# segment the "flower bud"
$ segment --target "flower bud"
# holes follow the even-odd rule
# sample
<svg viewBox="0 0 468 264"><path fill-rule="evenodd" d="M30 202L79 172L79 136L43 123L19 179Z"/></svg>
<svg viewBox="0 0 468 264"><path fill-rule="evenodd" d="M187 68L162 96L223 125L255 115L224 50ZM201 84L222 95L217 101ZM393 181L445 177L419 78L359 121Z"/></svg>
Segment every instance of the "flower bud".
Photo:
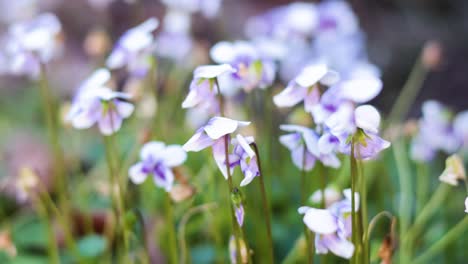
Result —
<svg viewBox="0 0 468 264"><path fill-rule="evenodd" d="M431 40L433 41L428 41L423 48L422 59L423 66L430 70L435 70L440 64L442 60L443 56L443 50L442 46L439 42L435 41Z"/></svg>
<svg viewBox="0 0 468 264"><path fill-rule="evenodd" d="M458 155L454 154L455 155L452 155L446 159L446 167L444 171L442 173L439 178L439 180L443 182L451 185L456 186L458 185L458 180L466 180L466 174L463 163L461 159Z"/></svg>

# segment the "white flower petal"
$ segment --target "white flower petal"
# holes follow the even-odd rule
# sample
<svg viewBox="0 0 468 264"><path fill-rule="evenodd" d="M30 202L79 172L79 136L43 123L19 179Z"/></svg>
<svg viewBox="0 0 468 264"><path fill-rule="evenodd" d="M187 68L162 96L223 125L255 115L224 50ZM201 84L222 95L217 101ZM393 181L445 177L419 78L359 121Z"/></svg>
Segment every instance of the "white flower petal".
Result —
<svg viewBox="0 0 468 264"><path fill-rule="evenodd" d="M310 208L305 214L303 220L309 229L314 232L320 234L331 234L337 231L338 228L337 221L330 211L324 209L320 209Z"/></svg>
<svg viewBox="0 0 468 264"><path fill-rule="evenodd" d="M143 183L146 179L147 178L147 174L143 173L142 170L142 163L140 162L130 167L129 172L130 180L135 184L139 184Z"/></svg>
<svg viewBox="0 0 468 264"><path fill-rule="evenodd" d="M215 78L223 74L228 73L233 73L237 71L230 65L228 64L222 64L220 65L210 65L200 66L195 69L194 74L194 79L204 78L207 79Z"/></svg>
<svg viewBox="0 0 468 264"><path fill-rule="evenodd" d="M341 84L341 93L344 98L351 100L357 103L364 103L373 99L379 94L382 89L382 82L379 78L375 77L368 76L367 78L357 79L353 79L346 81Z"/></svg>
<svg viewBox="0 0 468 264"><path fill-rule="evenodd" d="M250 124L250 122L244 122L231 119L223 117L213 117L204 128L205 131L210 138L214 139L218 139L223 136L229 134L233 132L240 126L244 126Z"/></svg>
<svg viewBox="0 0 468 264"><path fill-rule="evenodd" d="M142 147L142 148L140 152L140 158L143 160L145 160L151 157L155 157L160 155L164 150L165 148L165 144L162 142L156 141L152 141L147 143Z"/></svg>
<svg viewBox="0 0 468 264"><path fill-rule="evenodd" d="M182 164L186 159L187 157L187 153L183 150L181 146L177 145L170 145L166 147L167 148L163 151L164 155L163 158L166 166L171 167L177 166Z"/></svg>
<svg viewBox="0 0 468 264"><path fill-rule="evenodd" d="M365 131L369 131L375 133L377 133L379 129L380 121L380 115L376 108L370 105L364 105L357 107L355 110L355 122L357 126Z"/></svg>

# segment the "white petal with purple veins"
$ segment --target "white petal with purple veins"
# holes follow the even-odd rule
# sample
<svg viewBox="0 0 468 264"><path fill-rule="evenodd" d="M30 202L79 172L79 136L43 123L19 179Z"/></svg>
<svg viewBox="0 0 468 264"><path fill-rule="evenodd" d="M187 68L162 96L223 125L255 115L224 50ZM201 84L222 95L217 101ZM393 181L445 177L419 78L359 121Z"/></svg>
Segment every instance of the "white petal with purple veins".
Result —
<svg viewBox="0 0 468 264"><path fill-rule="evenodd" d="M189 151L193 151L197 152L212 145L215 141L207 135L201 128L200 130L195 133L183 146L183 149L188 152Z"/></svg>
<svg viewBox="0 0 468 264"><path fill-rule="evenodd" d="M290 83L283 91L273 97L273 100L277 107L290 107L295 105L302 101L306 97L307 93L307 89L308 88L299 86L294 83Z"/></svg>

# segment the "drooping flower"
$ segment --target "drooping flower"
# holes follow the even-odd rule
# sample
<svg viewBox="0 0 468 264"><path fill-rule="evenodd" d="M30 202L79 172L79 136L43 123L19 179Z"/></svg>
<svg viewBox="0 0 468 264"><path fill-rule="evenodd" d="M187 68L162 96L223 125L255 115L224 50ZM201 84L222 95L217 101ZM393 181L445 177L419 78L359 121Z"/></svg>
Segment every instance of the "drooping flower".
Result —
<svg viewBox="0 0 468 264"><path fill-rule="evenodd" d="M154 41L154 37L152 33L158 26L159 22L156 18L151 18L136 27L130 29L123 34L118 41L115 47L109 56L106 61L106 66L110 69L116 69L126 67L129 72L134 76L141 77L145 75L151 66L150 61L150 56L153 51L155 46Z"/></svg>
<svg viewBox="0 0 468 264"><path fill-rule="evenodd" d="M466 180L466 174L463 162L459 156L455 154L453 155L452 155L446 159L446 165L445 169L442 173L439 178L439 180L445 183L455 186L457 186L459 180Z"/></svg>
<svg viewBox="0 0 468 264"><path fill-rule="evenodd" d="M279 107L291 107L303 101L306 112L311 112L313 106L319 103L320 97L320 87L317 85L321 84L329 86L337 82L339 78L337 73L331 70L324 64L315 64L305 67L297 77L289 83L285 90L274 96L274 102Z"/></svg>
<svg viewBox="0 0 468 264"><path fill-rule="evenodd" d="M168 193L171 189L174 182L174 173L172 172L172 168L180 165L186 160L187 153L178 145L172 145L166 146L163 142L153 141L145 144L141 149L140 156L141 161L134 165L129 169L129 173L131 181L136 184L140 184L144 182L148 176L153 176L154 183L158 186L165 189Z"/></svg>
<svg viewBox="0 0 468 264"><path fill-rule="evenodd" d="M53 14L49 13L45 13L31 20L11 25L9 29L5 47L6 57L9 62L9 72L18 75L26 75L32 78L38 78L40 71L40 65L47 63L59 54L63 44L60 37L61 29L61 24L57 17Z"/></svg>
<svg viewBox="0 0 468 264"><path fill-rule="evenodd" d="M97 123L102 134L106 135L110 135L119 130L124 119L129 117L135 108L128 100L132 97L128 94L120 92L116 92L105 86L110 78L110 73L104 69L98 70L88 79L84 83L79 89L78 93L74 100L71 108L67 116L67 120L71 122L74 127L78 129L85 129L90 127Z"/></svg>
<svg viewBox="0 0 468 264"><path fill-rule="evenodd" d="M257 159L256 155L254 151L250 146L251 143L255 141L253 137L243 137L242 135L238 134L235 139L232 140L232 144L234 145L232 157L232 161L230 158L230 164L231 168L237 165L239 165L243 174L244 174L244 179L241 181L240 186L244 186L248 184L256 177L260 175L259 168L257 163Z"/></svg>
<svg viewBox="0 0 468 264"><path fill-rule="evenodd" d="M228 137L228 143L230 135L239 128L251 124L248 122L238 121L223 117L212 117L207 123L207 124L199 128L193 136L184 144L183 149L186 151L193 151L197 152L212 146L213 156L218 167L227 180L226 156L225 137Z"/></svg>
<svg viewBox="0 0 468 264"><path fill-rule="evenodd" d="M227 85L233 88L230 89L242 88L248 92L255 88L259 88L263 89L272 84L274 80L276 70L276 66L272 60L261 55L258 49L252 44L246 41L237 41L232 43L224 41L222 41L213 46L210 51L211 58L217 63L226 63L231 65L237 71L222 79L223 87Z"/></svg>
<svg viewBox="0 0 468 264"><path fill-rule="evenodd" d="M462 139L456 136L452 122L452 113L444 106L438 102L430 100L423 103L422 112L422 117L419 122L419 132L413 139L411 146L411 159L419 161L429 161L433 159L438 151L442 151L448 154L452 154L460 147ZM463 125L457 122L457 131L461 131L463 126Z"/></svg>
<svg viewBox="0 0 468 264"><path fill-rule="evenodd" d="M349 189L343 192L345 195L345 199L334 203L326 209L320 209L304 206L299 208L298 211L300 214L304 214L303 220L307 227L316 234L315 241L316 254L326 254L330 251L336 255L348 259L352 257L355 248L353 244L349 241L351 237L352 233L351 216L350 212L352 211L351 194ZM359 197L357 193L355 193L355 208L357 211L359 204Z"/></svg>
<svg viewBox="0 0 468 264"><path fill-rule="evenodd" d="M182 108L190 108L198 106L207 110L215 114L219 112L219 106L216 97L218 90L217 84L214 79L222 75L235 72L234 68L227 64L223 64L221 65L209 65L201 66L197 67L194 71L194 77L190 85L190 90L186 98L182 103Z"/></svg>

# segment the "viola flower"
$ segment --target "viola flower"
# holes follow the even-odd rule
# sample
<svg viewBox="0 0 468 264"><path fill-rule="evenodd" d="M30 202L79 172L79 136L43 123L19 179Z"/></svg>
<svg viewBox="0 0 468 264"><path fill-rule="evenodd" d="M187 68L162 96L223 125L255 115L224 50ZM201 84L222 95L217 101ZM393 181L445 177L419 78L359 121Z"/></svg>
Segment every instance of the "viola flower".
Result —
<svg viewBox="0 0 468 264"><path fill-rule="evenodd" d="M221 7L222 0L162 0L162 3L171 9L176 10L180 12L187 13L200 13L207 18L212 18L217 16Z"/></svg>
<svg viewBox="0 0 468 264"><path fill-rule="evenodd" d="M40 65L49 62L60 53L63 43L60 38L61 28L60 20L53 14L49 13L45 13L31 20L14 24L9 27L6 43L6 55L9 61L9 72L18 75L26 75L35 79L39 77L40 69Z"/></svg>
<svg viewBox="0 0 468 264"><path fill-rule="evenodd" d="M231 168L239 165L243 174L244 174L244 179L241 181L240 186L244 186L248 184L256 177L260 175L259 168L258 169L257 159L256 155L254 151L250 146L251 143L255 141L253 137L244 137L239 134L232 141L233 146L234 144L233 153L230 157L230 163Z"/></svg>
<svg viewBox="0 0 468 264"><path fill-rule="evenodd" d="M213 46L210 51L211 58L217 63L226 63L231 65L237 71L222 80L223 86L228 85L233 87L232 89L241 87L248 92L255 88L259 88L264 89L272 84L275 78L276 66L272 60L261 56L261 55L257 48L247 41L237 41L232 43L224 41L222 41Z"/></svg>
<svg viewBox="0 0 468 264"><path fill-rule="evenodd" d="M172 145L166 146L163 142L153 141L145 144L141 149L140 156L141 161L134 165L129 170L130 180L135 184L140 184L144 182L149 175L153 176L154 183L159 187L164 188L167 192L171 191L174 181L174 173L172 172L172 168L180 165L186 160L187 153L178 145Z"/></svg>
<svg viewBox="0 0 468 264"><path fill-rule="evenodd" d="M226 153L224 138L229 136L240 127L246 126L250 124L249 122L238 121L223 117L212 117L207 123L207 124L199 128L193 136L184 144L183 149L186 151L193 151L197 152L212 146L213 156L218 167L226 179L228 177L227 173L225 151Z"/></svg>
<svg viewBox="0 0 468 264"><path fill-rule="evenodd" d="M381 138L378 134L380 122L380 115L374 107L370 105L362 105L353 110L353 105L345 105L327 120L326 124L330 129L331 133L338 137L340 139L342 152L349 155L351 151L351 141L350 134L355 138L355 152L354 154L356 158L365 160L374 158L383 150L390 146L391 143Z"/></svg>
<svg viewBox="0 0 468 264"><path fill-rule="evenodd" d="M122 35L118 41L115 47L109 56L106 61L106 66L110 69L116 69L126 67L130 73L138 77L145 76L150 67L150 58L155 46L154 41L154 37L152 33L158 26L159 22L156 18L150 18L141 24L129 30Z"/></svg>
<svg viewBox="0 0 468 264"><path fill-rule="evenodd" d="M452 155L446 159L446 165L445 169L442 173L439 178L439 180L443 182L451 185L456 186L458 185L458 180L466 180L466 173L464 167L463 162L459 156L455 154L453 155Z"/></svg>
<svg viewBox="0 0 468 264"><path fill-rule="evenodd" d="M274 103L279 107L291 107L303 101L304 101L305 112L311 112L313 106L319 103L320 97L320 88L318 83L329 86L337 82L339 78L337 73L331 70L324 64L316 64L305 67L297 77L289 83L285 90L273 97Z"/></svg>
<svg viewBox="0 0 468 264"><path fill-rule="evenodd" d="M105 86L110 77L110 73L106 69L101 69L97 71L88 79L84 83L80 88L78 93L74 100L71 108L67 116L67 120L71 122L74 127L78 129L86 129L97 123L101 133L105 135L110 135L119 130L124 119L130 117L135 107L128 101L131 97L128 93L116 92Z"/></svg>
<svg viewBox="0 0 468 264"><path fill-rule="evenodd" d="M422 117L419 122L419 132L413 139L411 146L411 159L419 161L429 161L433 159L438 151L442 151L448 154L451 154L456 152L462 143L462 139L455 135L460 132L455 133L451 118L453 114L444 106L438 102L434 101L427 101L423 103L422 110ZM460 124L458 120L457 125L457 131L461 131L464 125Z"/></svg>
<svg viewBox="0 0 468 264"><path fill-rule="evenodd" d="M200 106L202 108L210 110L210 112L215 113L219 113L219 106L216 97L218 89L215 79L224 74L236 72L234 68L227 64L223 64L221 65L209 65L201 66L197 67L194 71L194 77L190 85L190 90L186 98L182 103L182 108L191 108L196 106Z"/></svg>
<svg viewBox="0 0 468 264"><path fill-rule="evenodd" d="M312 232L316 233L315 242L316 254L326 254L330 251L336 255L348 259L352 257L354 252L354 245L349 241L352 235L351 214L352 209L351 202L351 191L348 189L343 192L345 195L345 199L334 203L326 209L320 209L304 206L299 208L298 211L300 214L304 214L303 220L306 225ZM357 193L355 193L356 204L355 208L358 209L359 203L359 197Z"/></svg>

